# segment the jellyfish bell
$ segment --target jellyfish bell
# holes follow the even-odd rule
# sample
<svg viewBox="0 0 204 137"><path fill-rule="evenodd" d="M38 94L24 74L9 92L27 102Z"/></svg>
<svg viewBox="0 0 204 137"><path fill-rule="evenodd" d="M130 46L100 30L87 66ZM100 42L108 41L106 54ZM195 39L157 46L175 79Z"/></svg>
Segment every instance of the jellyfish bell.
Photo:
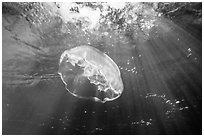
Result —
<svg viewBox="0 0 204 137"><path fill-rule="evenodd" d="M65 87L73 96L84 99L89 99L97 102L101 102L104 103L108 101L112 101L116 99L121 96L122 93L124 88L119 68L116 64L109 56L95 48L90 46L79 46L68 50L65 50L60 57L58 74L60 75L62 80L65 85Z"/></svg>

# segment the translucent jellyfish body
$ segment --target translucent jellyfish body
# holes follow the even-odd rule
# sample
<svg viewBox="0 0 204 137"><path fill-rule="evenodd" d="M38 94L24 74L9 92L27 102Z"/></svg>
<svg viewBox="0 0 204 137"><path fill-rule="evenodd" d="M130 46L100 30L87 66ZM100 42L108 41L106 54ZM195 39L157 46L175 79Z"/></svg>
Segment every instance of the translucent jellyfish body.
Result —
<svg viewBox="0 0 204 137"><path fill-rule="evenodd" d="M61 56L59 63L59 68L58 72L61 77L61 78L65 85L65 87L73 96L84 99L89 99L94 101L99 102L105 103L107 101L111 101L116 99L121 96L122 93L124 88L119 68L118 67L114 61L108 56L97 49L93 47L89 46L79 46L68 50L64 51Z"/></svg>

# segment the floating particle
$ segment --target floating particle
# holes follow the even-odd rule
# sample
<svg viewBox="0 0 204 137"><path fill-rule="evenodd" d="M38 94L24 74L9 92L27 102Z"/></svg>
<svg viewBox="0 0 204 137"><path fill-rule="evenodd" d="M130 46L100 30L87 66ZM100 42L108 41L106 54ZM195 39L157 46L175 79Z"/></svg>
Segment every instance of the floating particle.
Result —
<svg viewBox="0 0 204 137"><path fill-rule="evenodd" d="M177 104L181 102L179 101L174 102Z"/></svg>

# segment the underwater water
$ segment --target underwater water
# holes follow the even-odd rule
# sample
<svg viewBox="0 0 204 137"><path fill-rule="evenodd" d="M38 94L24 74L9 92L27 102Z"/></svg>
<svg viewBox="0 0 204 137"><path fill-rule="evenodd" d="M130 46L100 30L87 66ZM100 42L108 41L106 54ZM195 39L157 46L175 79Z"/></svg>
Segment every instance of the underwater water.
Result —
<svg viewBox="0 0 204 137"><path fill-rule="evenodd" d="M106 134L126 134L130 135L135 134L149 135L158 134L202 134L202 33L202 21L193 14L189 13L176 14L177 17L171 19L143 4L133 3L122 5L118 5L110 10L111 4L109 6L103 5L92 5L94 10L81 7L76 4L71 8L74 13L68 14L65 6L70 6L70 4L62 4L54 5L50 3L3 3L2 26L2 134L8 135L35 134ZM91 87L89 82L80 74L85 74L84 62L89 62L94 59L92 66L96 61L102 69L109 70L104 73L106 77L119 84L112 90L108 92L104 92L101 99L98 95L103 92L96 91L98 87ZM77 70L77 66L65 61L60 62L60 59L65 51L71 51L83 45L87 46L87 49L81 49L77 56L81 59L76 63L84 67L84 69ZM87 61L80 62L85 53L88 56ZM97 77L95 82L93 77L93 83L105 79ZM102 10L107 12L102 12L103 17L99 19L98 15ZM98 97L99 102L94 99L86 99L94 96ZM103 102L104 97L106 97L111 100ZM73 59L67 57L70 62L75 63ZM80 14L80 11L86 12L90 14ZM194 8L200 5L198 2ZM100 87L105 91L106 87ZM141 13L136 16L135 12ZM77 96L73 96L70 92L75 94ZM69 82L74 80L78 82ZM62 77L63 73L66 77ZM96 22L97 19L101 21Z"/></svg>

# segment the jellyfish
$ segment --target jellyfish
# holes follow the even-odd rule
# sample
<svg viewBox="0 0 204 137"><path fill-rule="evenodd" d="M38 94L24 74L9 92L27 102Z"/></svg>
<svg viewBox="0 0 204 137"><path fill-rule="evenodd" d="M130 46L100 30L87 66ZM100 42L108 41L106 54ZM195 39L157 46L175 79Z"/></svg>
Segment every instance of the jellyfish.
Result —
<svg viewBox="0 0 204 137"><path fill-rule="evenodd" d="M58 73L60 76L62 80L65 85L66 90L74 96L80 98L85 99L89 99L98 102L104 103L108 101L112 101L120 97L122 93L124 88L119 68L118 67L114 61L107 55L94 47L82 45L82 46L75 47L64 51L60 57Z"/></svg>

